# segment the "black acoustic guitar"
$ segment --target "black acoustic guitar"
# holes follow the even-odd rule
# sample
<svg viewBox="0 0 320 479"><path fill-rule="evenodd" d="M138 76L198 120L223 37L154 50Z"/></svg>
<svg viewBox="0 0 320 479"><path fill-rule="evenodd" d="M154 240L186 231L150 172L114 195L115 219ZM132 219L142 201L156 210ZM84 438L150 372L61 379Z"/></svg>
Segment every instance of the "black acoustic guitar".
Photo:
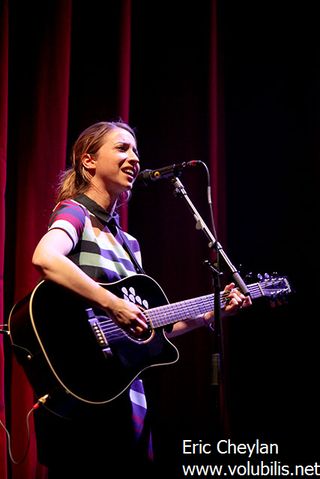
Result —
<svg viewBox="0 0 320 479"><path fill-rule="evenodd" d="M69 290L49 281L41 281L32 292L13 307L9 319L9 331L11 343L18 361L22 366L37 397L49 397L45 406L59 414L68 414L65 410L68 400L94 405L105 404L120 396L130 385L135 378L148 368L175 363L179 357L178 349L167 339L164 327L177 321L189 319L214 309L214 298L213 294L173 303L169 303L165 293L156 281L144 274L137 274L116 282L101 285L119 297L124 298L141 306L148 321L148 331L142 336L137 337L118 326L107 315L105 311L97 309ZM281 298L291 292L291 288L286 277L273 277L248 286L252 299L267 296L273 299ZM220 298L221 307L225 306L226 294L222 292Z"/></svg>

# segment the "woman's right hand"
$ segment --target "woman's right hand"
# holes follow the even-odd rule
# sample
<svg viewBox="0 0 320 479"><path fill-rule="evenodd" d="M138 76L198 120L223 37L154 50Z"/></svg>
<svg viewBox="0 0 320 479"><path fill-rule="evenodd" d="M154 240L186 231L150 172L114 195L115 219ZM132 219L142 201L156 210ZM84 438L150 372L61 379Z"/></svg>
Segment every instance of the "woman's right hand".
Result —
<svg viewBox="0 0 320 479"><path fill-rule="evenodd" d="M134 334L139 335L146 331L148 328L147 320L142 311L137 305L127 300L122 299L117 297L118 296L112 295L114 296L111 300L108 308L108 312L111 313L113 321L120 327L125 330L127 330Z"/></svg>

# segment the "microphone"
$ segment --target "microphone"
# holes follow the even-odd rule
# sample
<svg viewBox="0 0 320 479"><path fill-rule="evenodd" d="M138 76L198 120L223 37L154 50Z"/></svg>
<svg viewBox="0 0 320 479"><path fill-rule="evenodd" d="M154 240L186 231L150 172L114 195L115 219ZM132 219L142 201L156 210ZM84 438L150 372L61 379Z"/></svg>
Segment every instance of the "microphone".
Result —
<svg viewBox="0 0 320 479"><path fill-rule="evenodd" d="M143 170L137 177L136 181L142 182L147 185L148 183L163 179L165 179L180 175L184 169L196 166L202 162L197 160L192 160L192 161L174 164L167 166L152 170L150 169Z"/></svg>

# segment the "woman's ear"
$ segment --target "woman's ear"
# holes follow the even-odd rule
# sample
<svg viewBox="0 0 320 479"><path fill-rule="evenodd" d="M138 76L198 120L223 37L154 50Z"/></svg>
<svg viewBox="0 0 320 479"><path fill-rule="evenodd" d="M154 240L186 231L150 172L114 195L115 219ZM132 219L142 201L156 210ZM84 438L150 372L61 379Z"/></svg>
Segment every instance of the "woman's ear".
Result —
<svg viewBox="0 0 320 479"><path fill-rule="evenodd" d="M83 155L82 160L82 164L84 168L88 170L93 169L95 169L96 165L96 160L94 156L90 154L87 153Z"/></svg>

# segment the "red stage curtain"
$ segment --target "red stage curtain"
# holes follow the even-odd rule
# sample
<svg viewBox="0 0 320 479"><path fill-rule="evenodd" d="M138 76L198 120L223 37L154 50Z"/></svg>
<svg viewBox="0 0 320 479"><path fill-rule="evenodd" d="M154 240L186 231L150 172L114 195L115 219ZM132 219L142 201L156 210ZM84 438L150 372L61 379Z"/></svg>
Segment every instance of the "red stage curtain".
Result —
<svg viewBox="0 0 320 479"><path fill-rule="evenodd" d="M131 43L131 0L124 0L122 6L122 10L120 20L120 32L119 43L121 46L119 64L120 66L118 75L119 79L119 95L118 99L119 103L118 107L120 116L124 121L129 122L130 110L130 91ZM128 229L128 210L127 205L122 205L120 214L122 227L126 230Z"/></svg>
<svg viewBox="0 0 320 479"><path fill-rule="evenodd" d="M12 40L16 57L12 59L12 67L15 74L20 77L21 85L17 83L17 78L13 79L14 111L10 111L9 135L13 141L9 152L8 161L12 162L11 171L15 173L14 197L15 211L7 204L8 221L15 223L15 251L10 247L10 254L14 255L12 266L15 270L14 301L20 299L35 286L38 277L31 265L31 258L35 245L46 228L48 215L53 205L53 189L49 186L56 184L58 172L65 167L68 124L68 106L71 39L71 1L60 0L55 2L48 2L44 8L37 11L39 5L28 5L25 22L22 17L23 11L16 5L16 11L9 12L16 20L21 29ZM11 410L11 425L12 451L15 461L21 458L27 446L26 415L34 403L33 394L19 365L13 360L12 364L10 404ZM44 469L38 466L32 416L31 417L31 438L29 451L24 461L20 464L12 464L12 479L41 478L45 473Z"/></svg>
<svg viewBox="0 0 320 479"><path fill-rule="evenodd" d="M0 17L0 96L1 100L0 105L0 249L0 325L5 324L4 313L4 254L5 232L5 197L6 175L7 139L8 80L8 6L6 1L1 4ZM5 426L5 394L3 337L0 334L0 420ZM7 471L7 447L6 436L3 429L0 428L0 477L5 479Z"/></svg>
<svg viewBox="0 0 320 479"><path fill-rule="evenodd" d="M54 189L59 171L65 168L69 146L82 129L95 121L120 117L138 127L138 133L148 131L152 124L149 113L152 106L139 85L148 78L150 62L147 53L148 38L139 39L139 28L132 28L142 21L143 26L154 25L154 7L147 2L141 16L142 3L129 0L104 5L100 2L84 3L67 0L48 0L40 5L12 0L2 3L0 37L1 47L0 106L0 166L1 170L0 197L1 218L0 233L0 259L1 277L0 290L1 312L7 310L33 288L38 278L31 264L31 257L36 244L46 229L48 218L54 203ZM221 172L218 160L221 150L217 72L216 1L208 1L205 8L212 12L212 22L200 12L209 32L200 39L209 38L205 48L211 55L205 59L211 64L210 83L207 91L201 93L201 108L193 101L194 93L191 87L181 87L183 108L189 108L190 131L178 130L179 117L171 130L179 132L175 139L168 130L167 141L178 151L184 133L191 134L201 114L210 119L205 128L195 128L192 147L196 151L199 145L208 144L210 153L201 157L212 168L213 194L217 223L221 232L224 190L217 187ZM26 416L34 402L33 394L20 367L12 356L9 343L4 359L2 341L0 347L0 418L4 423L6 411L10 422L13 457L18 460L23 454L27 445ZM31 439L28 454L21 464L6 463L7 451L5 432L0 428L0 478L10 474L13 479L40 479L46 477L46 469L38 464L32 416L31 417ZM164 106L161 80L152 77L154 99L158 107ZM168 56L177 38L181 45L181 35L189 35L182 22L168 44ZM159 122L169 123L168 113L174 115L168 99ZM165 129L149 136L154 150L158 149L156 133L165 138ZM128 227L128 209L124 206L121 215L123 228ZM168 85L180 71L173 66L167 74ZM8 296L4 297L3 274L5 268ZM139 65L132 60L142 55L143 63ZM202 282L193 274L193 284L197 286ZM152 203L143 205L152 213ZM161 30L167 42L165 24ZM147 223L143 237L149 234ZM144 51L139 50L139 40L143 45ZM131 79L135 68L135 82ZM143 167L163 166L147 164ZM163 258L169 257L164 249ZM152 58L154 66L158 58ZM204 47L199 42L199 51ZM0 323L7 322L5 316Z"/></svg>

